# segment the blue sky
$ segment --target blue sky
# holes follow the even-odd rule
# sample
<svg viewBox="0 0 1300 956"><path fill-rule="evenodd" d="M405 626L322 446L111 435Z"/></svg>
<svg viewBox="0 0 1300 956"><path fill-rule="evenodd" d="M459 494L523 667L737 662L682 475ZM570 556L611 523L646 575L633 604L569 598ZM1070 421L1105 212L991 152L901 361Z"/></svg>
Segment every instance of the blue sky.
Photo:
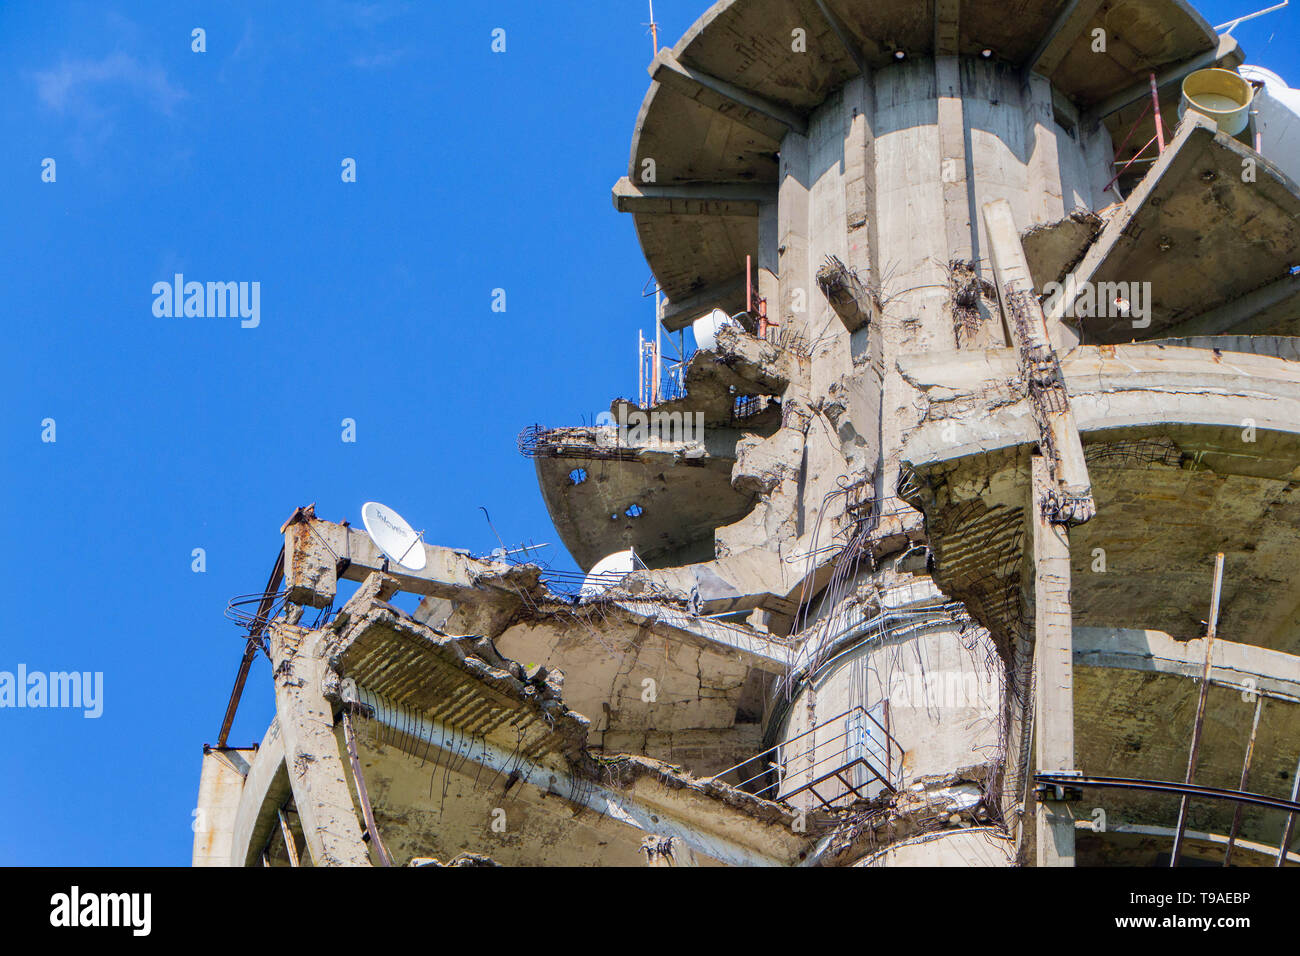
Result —
<svg viewBox="0 0 1300 956"><path fill-rule="evenodd" d="M104 672L104 716L92 721L71 710L0 710L0 864L187 865L202 743L215 741L243 643L222 612L229 597L262 588L278 549L277 529L295 506L315 501L321 517L358 522L361 502L374 498L398 508L435 543L486 551L498 545L479 508L485 506L505 541L556 541L517 433L524 425L588 423L616 395L635 397L637 328L651 329L651 307L640 293L648 275L629 219L614 212L608 190L623 172L650 57L645 0L569 0L469 3L328 1L310 5L247 3L72 3L11 0L0 6L0 176L5 184L0 256L6 338L0 387L0 485L10 553L1 589L0 670ZM180 272L193 281L260 281L261 325L245 330L235 318L155 318L151 286ZM1250 58L1297 84L1294 8L1237 30ZM230 742L244 745L260 738L274 710L266 662L259 659ZM704 0L658 0L661 37L673 43L706 7ZM1213 24L1250 11L1251 4L1199 4ZM357 160L357 183L340 182L343 158ZM507 53L491 52L491 30L506 29ZM206 53L191 52L192 28L206 30ZM206 573L191 571L192 549L206 549ZM357 442L341 441L343 418L356 420ZM507 312L490 310L495 288L506 289ZM56 182L40 181L44 158L55 159ZM42 420L54 418L56 442L42 442Z"/></svg>

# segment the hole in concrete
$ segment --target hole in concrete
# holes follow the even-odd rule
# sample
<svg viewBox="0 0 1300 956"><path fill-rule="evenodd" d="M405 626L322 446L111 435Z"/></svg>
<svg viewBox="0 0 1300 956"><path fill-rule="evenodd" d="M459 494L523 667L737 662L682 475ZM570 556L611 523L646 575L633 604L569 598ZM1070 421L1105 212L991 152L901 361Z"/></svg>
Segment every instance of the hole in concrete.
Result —
<svg viewBox="0 0 1300 956"><path fill-rule="evenodd" d="M571 484L576 485L583 483L587 478L587 473L585 469L581 468L576 468L569 473L568 477Z"/></svg>
<svg viewBox="0 0 1300 956"><path fill-rule="evenodd" d="M640 505L634 503L627 508L625 512L626 516L633 518L639 517L644 512Z"/></svg>

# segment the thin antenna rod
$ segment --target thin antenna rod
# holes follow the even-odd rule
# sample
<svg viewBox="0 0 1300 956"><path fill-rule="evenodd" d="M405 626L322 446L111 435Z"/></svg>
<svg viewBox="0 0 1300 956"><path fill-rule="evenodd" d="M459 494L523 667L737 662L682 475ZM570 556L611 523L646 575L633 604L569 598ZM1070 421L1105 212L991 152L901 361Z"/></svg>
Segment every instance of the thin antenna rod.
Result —
<svg viewBox="0 0 1300 956"><path fill-rule="evenodd" d="M652 37L653 56L657 56L658 48L658 28L655 20L653 8L653 0L649 0L650 23L649 25Z"/></svg>
<svg viewBox="0 0 1300 956"><path fill-rule="evenodd" d="M1279 10L1288 6L1289 0L1283 0L1283 2L1235 19L1224 23L1214 28L1217 33L1228 34L1241 23L1248 21L1274 11Z"/></svg>

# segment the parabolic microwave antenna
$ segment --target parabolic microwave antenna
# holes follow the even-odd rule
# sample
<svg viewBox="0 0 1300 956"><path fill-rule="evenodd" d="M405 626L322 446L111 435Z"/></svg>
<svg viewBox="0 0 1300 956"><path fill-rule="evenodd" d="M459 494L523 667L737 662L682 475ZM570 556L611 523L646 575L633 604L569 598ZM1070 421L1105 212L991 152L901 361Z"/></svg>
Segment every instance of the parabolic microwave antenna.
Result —
<svg viewBox="0 0 1300 956"><path fill-rule="evenodd" d="M717 345L717 333L725 326L733 324L731 317L723 310L715 308L709 313L694 320L692 325L697 347L703 350L714 350Z"/></svg>
<svg viewBox="0 0 1300 956"><path fill-rule="evenodd" d="M362 520L368 534L374 543L389 560L411 571L422 571L426 565L426 554L421 541L424 532L417 532L395 511L377 502L370 501L362 505Z"/></svg>

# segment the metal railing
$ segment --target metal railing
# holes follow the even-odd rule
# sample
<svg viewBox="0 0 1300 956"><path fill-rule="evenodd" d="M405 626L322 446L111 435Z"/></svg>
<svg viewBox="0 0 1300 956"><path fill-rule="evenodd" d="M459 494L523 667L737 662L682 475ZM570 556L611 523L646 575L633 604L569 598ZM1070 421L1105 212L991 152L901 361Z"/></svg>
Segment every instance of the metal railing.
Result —
<svg viewBox="0 0 1300 956"><path fill-rule="evenodd" d="M900 784L903 749L888 731L888 702L879 703L880 720L861 704L833 717L714 776L718 780L736 771L744 778L734 786L779 803L789 804L794 797L807 791L828 810L871 798L870 788L878 783L892 793ZM829 737L821 735L830 730L838 730ZM836 793L822 793L834 788Z"/></svg>

